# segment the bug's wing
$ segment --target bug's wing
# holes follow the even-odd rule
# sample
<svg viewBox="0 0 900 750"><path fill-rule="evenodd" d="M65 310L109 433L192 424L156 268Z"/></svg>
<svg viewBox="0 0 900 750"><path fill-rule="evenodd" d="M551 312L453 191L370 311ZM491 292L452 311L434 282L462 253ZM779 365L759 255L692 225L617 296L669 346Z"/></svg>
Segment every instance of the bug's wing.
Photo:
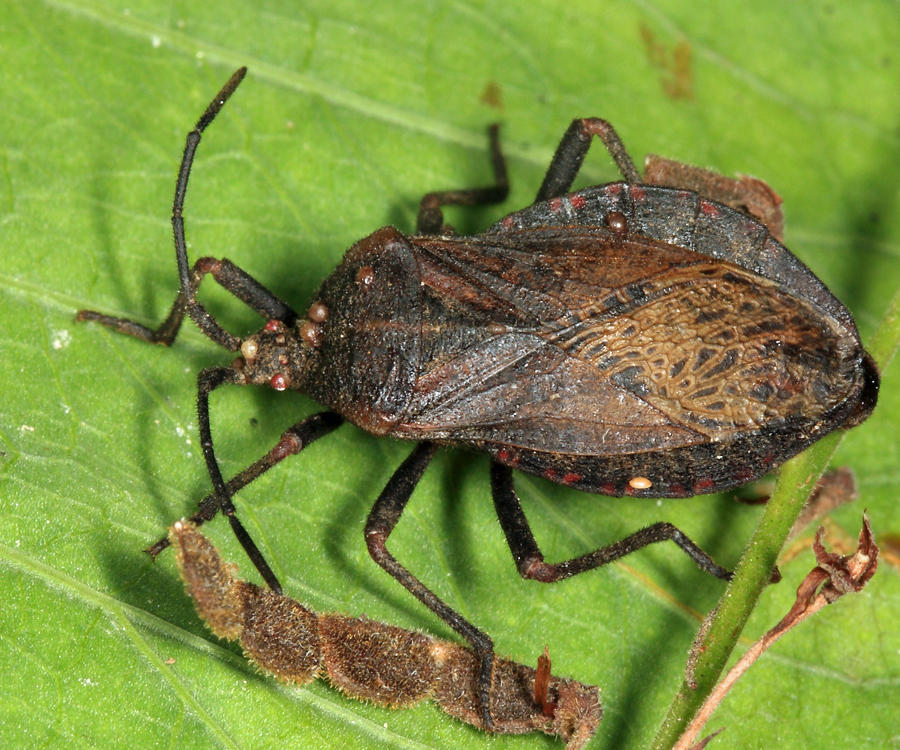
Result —
<svg viewBox="0 0 900 750"><path fill-rule="evenodd" d="M839 421L835 412L862 387L856 382L860 353L834 320L770 282L742 269L666 243L622 241L599 229L564 233L545 232L523 233L511 244L435 240L420 250L419 263L423 289L422 369L409 407L396 435L467 443L499 455L515 453L544 456L531 470L543 473L574 456L602 462L610 457L667 454L713 444L724 450L774 430L798 433L798 439L813 442L803 431L812 425Z"/></svg>
<svg viewBox="0 0 900 750"><path fill-rule="evenodd" d="M702 433L676 422L630 389L625 376L605 372L591 363L567 354L565 350L533 333L513 332L494 336L433 367L417 381L413 402L402 424L404 435L469 442L475 444L490 442L512 446L534 447L562 453L597 454L647 450L654 446L691 444L707 440Z"/></svg>

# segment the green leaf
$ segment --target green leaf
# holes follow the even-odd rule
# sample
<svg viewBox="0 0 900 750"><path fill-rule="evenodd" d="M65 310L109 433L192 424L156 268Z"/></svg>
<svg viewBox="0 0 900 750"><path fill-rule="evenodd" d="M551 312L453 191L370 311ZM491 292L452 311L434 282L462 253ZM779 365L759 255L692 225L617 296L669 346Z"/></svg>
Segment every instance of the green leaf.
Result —
<svg viewBox="0 0 900 750"><path fill-rule="evenodd" d="M187 130L233 69L246 63L251 73L200 145L185 212L191 256L227 256L300 309L350 244L386 223L410 232L422 193L489 181L485 125L500 120L514 188L505 207L447 213L459 230L473 231L532 200L557 141L572 117L598 115L613 121L635 159L649 152L766 179L784 198L787 243L853 311L865 341L873 335L900 283L900 214L898 202L900 24L894 3L622 3L396 2L384 7L346 0L207 4L68 0L9 0L0 6L3 283L0 433L1 746L178 747L556 747L537 736L490 739L426 705L394 713L345 699L324 684L298 690L277 685L207 633L186 597L168 554L153 565L141 551L209 490L196 433L195 378L200 369L231 360L190 325L168 351L72 319L85 306L155 324L165 316L177 289L169 216L175 174ZM494 637L500 652L531 664L549 643L555 672L602 686L606 715L592 748L648 745L682 679L686 654L701 619L724 590L666 545L553 587L519 580L492 512L485 457L447 449L426 475L392 541L392 551L443 598ZM863 593L843 599L784 638L734 689L709 726L727 728L712 747L885 747L895 739L900 674L900 588L895 551ZM345 426L240 493L238 512L293 596L318 609L360 614L452 638L452 634L369 560L361 534L368 508L410 447ZM549 560L580 554L658 520L672 520L725 565L735 565L762 511L720 496L654 503L589 496L517 474L517 488ZM879 539L895 544L900 528L900 390L896 365L885 370L879 406L868 423L848 433L833 461L855 469L862 499L832 516L832 534L852 545L865 507ZM233 473L272 447L283 429L318 409L308 398L253 389L225 389L212 399L213 427L225 471ZM766 589L741 641L746 645L780 619L814 558L805 550L782 565L785 583ZM201 296L228 329L241 334L259 325L254 315L209 283ZM255 576L225 524L215 520L207 531L248 578ZM584 181L615 180L614 169L599 147L587 159Z"/></svg>

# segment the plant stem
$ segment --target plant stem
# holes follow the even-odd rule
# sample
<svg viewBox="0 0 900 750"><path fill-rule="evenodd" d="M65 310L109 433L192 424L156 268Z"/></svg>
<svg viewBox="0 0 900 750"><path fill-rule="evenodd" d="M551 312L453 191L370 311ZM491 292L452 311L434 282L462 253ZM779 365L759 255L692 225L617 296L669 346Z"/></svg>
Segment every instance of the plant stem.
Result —
<svg viewBox="0 0 900 750"><path fill-rule="evenodd" d="M725 591L707 631L692 651L698 654L690 680L686 677L668 710L652 744L653 750L667 750L674 745L716 684L737 641L770 576L791 527L843 436L839 430L827 436L802 454L785 463L779 474L777 485L757 528L736 570L734 578ZM892 299L868 348L884 372L900 347L900 292Z"/></svg>
<svg viewBox="0 0 900 750"><path fill-rule="evenodd" d="M832 433L802 454L785 463L779 474L776 487L757 528L718 606L718 610L695 652L699 654L693 669L692 682L685 678L651 746L655 750L667 750L673 746L715 685L751 613L770 578L780 551L794 522L840 440L840 433Z"/></svg>

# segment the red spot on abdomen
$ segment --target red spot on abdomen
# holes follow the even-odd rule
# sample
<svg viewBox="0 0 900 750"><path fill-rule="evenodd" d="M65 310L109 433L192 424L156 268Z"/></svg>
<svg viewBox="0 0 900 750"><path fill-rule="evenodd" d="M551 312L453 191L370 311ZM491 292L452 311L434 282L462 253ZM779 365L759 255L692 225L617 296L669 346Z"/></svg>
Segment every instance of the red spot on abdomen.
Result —
<svg viewBox="0 0 900 750"><path fill-rule="evenodd" d="M700 204L700 210L706 215L714 218L720 216L720 210L718 206L708 201L701 200L699 206Z"/></svg>
<svg viewBox="0 0 900 750"><path fill-rule="evenodd" d="M693 488L696 494L702 494L710 489L714 486L714 482L711 478L707 478L696 481Z"/></svg>

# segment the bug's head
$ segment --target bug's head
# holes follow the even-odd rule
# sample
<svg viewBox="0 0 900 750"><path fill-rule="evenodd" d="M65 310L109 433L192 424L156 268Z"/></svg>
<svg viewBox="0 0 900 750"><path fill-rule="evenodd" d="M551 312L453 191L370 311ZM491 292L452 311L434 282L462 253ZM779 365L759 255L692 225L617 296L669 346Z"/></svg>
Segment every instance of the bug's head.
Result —
<svg viewBox="0 0 900 750"><path fill-rule="evenodd" d="M418 368L420 331L419 275L409 240L396 229L387 226L361 240L348 250L340 264L321 286L303 319L290 329L281 331L282 341L251 382L267 382L277 374L287 379L284 387L298 389L335 410L362 428L377 434L387 433L405 411ZM249 361L247 346L258 362L262 360L261 352L269 347L267 335L261 333L247 339L242 348L243 358Z"/></svg>
<svg viewBox="0 0 900 750"><path fill-rule="evenodd" d="M341 264L322 285L306 315L291 326L275 319L240 344L241 355L233 364L243 383L269 385L277 390L301 390L370 432L378 434L388 432L407 406L418 365L420 332L419 287L417 268L408 239L394 228L386 227L359 241L347 252Z"/></svg>
<svg viewBox="0 0 900 750"><path fill-rule="evenodd" d="M260 331L246 338L241 342L240 349L241 356L234 360L232 367L240 373L244 384L268 385L277 390L302 389L308 347L304 347L300 333L301 324L296 327L290 327L278 320L270 320Z"/></svg>

